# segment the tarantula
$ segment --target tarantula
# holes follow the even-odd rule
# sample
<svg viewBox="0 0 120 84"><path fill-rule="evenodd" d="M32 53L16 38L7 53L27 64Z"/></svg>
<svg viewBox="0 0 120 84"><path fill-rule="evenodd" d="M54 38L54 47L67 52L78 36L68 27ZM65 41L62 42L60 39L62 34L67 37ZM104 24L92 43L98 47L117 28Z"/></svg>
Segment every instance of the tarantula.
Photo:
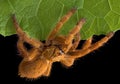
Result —
<svg viewBox="0 0 120 84"><path fill-rule="evenodd" d="M78 58L82 57L91 52L97 49L103 45L105 43L112 37L114 33L112 32L108 33L107 35L97 42L92 44L92 37L86 40L81 49L76 49L80 41L80 32L79 32L85 22L85 19L81 19L70 32L66 35L56 35L59 31L65 22L68 21L71 16L75 13L76 9L72 9L65 15L64 15L56 25L54 29L51 31L46 40L45 43L42 43L42 42L35 39L29 37L20 27L16 19L14 14L12 18L13 19L14 27L15 25L16 32L19 38L17 43L17 47L20 54L23 58L19 66L19 73L20 77L23 77L31 79L35 79L42 76L49 76L50 74L51 68L53 63L56 62L60 62L66 66L69 67L73 65L74 61ZM33 46L32 47L30 50L27 50L25 46L24 47L24 42L26 42Z"/></svg>

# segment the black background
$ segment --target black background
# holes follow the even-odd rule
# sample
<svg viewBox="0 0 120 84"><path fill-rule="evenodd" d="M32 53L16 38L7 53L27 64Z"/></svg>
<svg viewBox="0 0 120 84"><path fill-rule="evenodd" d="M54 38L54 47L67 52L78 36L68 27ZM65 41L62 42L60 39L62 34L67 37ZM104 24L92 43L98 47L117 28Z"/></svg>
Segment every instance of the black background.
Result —
<svg viewBox="0 0 120 84"><path fill-rule="evenodd" d="M75 61L74 65L71 67L70 68L66 68L59 63L54 63L52 68L51 75L48 77L42 77L35 80L31 80L23 78L21 78L17 75L18 67L19 64L22 59L18 54L17 47L16 49L17 38L18 40L17 35L15 35L4 37L1 34L0 37L0 47L1 59L0 57L1 63L1 80L4 80L5 78L4 84L7 82L11 84L13 83L20 84L41 84L41 82L45 82L49 81L58 83L59 82L63 82L64 84L64 81L68 82L79 81L79 83L83 82L87 82L86 81L90 83L92 80L92 82L97 80L97 82L95 83L102 81L112 81L117 82L115 81L119 80L117 76L120 76L118 75L119 69L118 71L119 66L120 66L118 62L119 62L120 50L120 31L117 31L112 39L111 39L103 46L97 50ZM94 36L94 41L96 41L103 37L102 35L100 36ZM81 41L81 43L78 48L80 48L80 47L84 41Z"/></svg>

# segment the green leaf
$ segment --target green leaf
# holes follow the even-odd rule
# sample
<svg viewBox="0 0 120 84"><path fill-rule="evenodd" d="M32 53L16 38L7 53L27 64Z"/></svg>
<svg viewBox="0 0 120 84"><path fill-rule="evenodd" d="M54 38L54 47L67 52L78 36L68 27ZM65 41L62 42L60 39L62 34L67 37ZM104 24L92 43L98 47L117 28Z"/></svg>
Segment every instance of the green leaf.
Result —
<svg viewBox="0 0 120 84"><path fill-rule="evenodd" d="M62 34L67 34L71 28L73 28L79 20L79 19L84 18L86 19L86 22L80 32L81 34L82 39L86 39L91 36L94 35L96 35L107 34L108 32L120 30L120 0L0 0L0 34L7 36L14 34L15 34L15 31L11 17L12 14L15 14L20 25L23 30L31 37L41 40L45 40L50 31L51 31L62 16L66 14L69 10L73 8L77 8L78 10L71 18L68 22L64 24L63 28L61 29L59 33Z"/></svg>

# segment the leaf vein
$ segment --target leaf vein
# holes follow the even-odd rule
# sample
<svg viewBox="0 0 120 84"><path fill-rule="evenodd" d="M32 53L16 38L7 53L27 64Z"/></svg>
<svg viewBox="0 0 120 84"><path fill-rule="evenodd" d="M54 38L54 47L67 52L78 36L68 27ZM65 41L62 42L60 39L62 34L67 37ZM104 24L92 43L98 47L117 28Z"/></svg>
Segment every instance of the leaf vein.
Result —
<svg viewBox="0 0 120 84"><path fill-rule="evenodd" d="M8 3L14 12L15 12L15 8L14 7L10 1L11 0L7 0L8 2Z"/></svg>
<svg viewBox="0 0 120 84"><path fill-rule="evenodd" d="M42 1L43 0L39 0L38 5L37 5L35 14L37 17L37 15L40 5Z"/></svg>

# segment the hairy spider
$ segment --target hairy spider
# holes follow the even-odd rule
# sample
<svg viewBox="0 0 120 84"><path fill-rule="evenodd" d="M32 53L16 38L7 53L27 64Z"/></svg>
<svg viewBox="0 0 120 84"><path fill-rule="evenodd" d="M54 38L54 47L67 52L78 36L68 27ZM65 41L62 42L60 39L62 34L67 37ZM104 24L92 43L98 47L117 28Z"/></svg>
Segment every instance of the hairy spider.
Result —
<svg viewBox="0 0 120 84"><path fill-rule="evenodd" d="M50 74L51 68L53 63L56 62L60 62L66 66L69 67L73 65L74 61L78 58L82 57L91 52L97 49L103 45L105 43L112 37L114 33L112 32L108 33L107 35L97 42L92 44L92 37L86 40L81 49L80 50L76 49L79 43L80 39L80 37L79 32L85 22L85 19L81 19L75 26L68 34L68 35L63 36L63 35L58 36L56 35L59 31L65 22L69 20L69 18L73 15L76 10L77 9L72 9L64 16L61 19L56 25L54 29L51 31L46 40L45 43L42 43L42 42L29 37L20 27L16 20L15 15L12 16L13 21L17 34L19 37L17 44L17 47L20 54L23 58L19 66L19 73L20 77L23 77L31 79L35 79L42 76L49 76ZM24 42L26 42L33 46L32 47L30 50L27 50L25 46L24 47Z"/></svg>

